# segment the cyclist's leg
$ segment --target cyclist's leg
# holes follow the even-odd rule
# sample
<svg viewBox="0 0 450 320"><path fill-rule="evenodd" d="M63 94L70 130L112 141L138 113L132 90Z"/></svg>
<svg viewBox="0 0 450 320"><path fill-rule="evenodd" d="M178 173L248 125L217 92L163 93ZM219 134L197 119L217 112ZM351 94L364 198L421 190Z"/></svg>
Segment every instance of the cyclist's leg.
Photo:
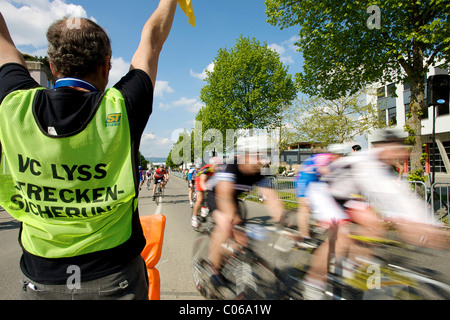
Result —
<svg viewBox="0 0 450 320"><path fill-rule="evenodd" d="M189 202L191 205L192 207L193 203L193 183L190 179L188 182L188 186L189 190L188 189Z"/></svg>
<svg viewBox="0 0 450 320"><path fill-rule="evenodd" d="M202 191L199 189L197 189L196 194L197 195L196 200L193 207L193 216L197 217L198 213L200 209L204 199L203 198L203 191Z"/></svg>
<svg viewBox="0 0 450 320"><path fill-rule="evenodd" d="M322 291L326 286L327 276L329 268L329 263L331 258L331 254L339 254L346 249L348 239L345 234L346 230L339 228L339 221L343 221L348 218L343 209L334 199L328 191L327 184L320 182L309 184L306 194L316 219L327 226L327 239L317 248L312 257L311 261L311 265L306 277L306 283L311 287L315 287Z"/></svg>
<svg viewBox="0 0 450 320"><path fill-rule="evenodd" d="M211 241L209 250L208 259L217 270L220 270L221 266L222 256L222 245L230 238L232 234L233 226L232 219L225 214L216 209L212 213L213 217L215 221L215 226L210 236Z"/></svg>
<svg viewBox="0 0 450 320"><path fill-rule="evenodd" d="M384 231L382 221L378 216L375 211L369 205L364 202L360 201L350 201L346 203L347 211L350 217L351 221L355 223L355 227L351 230L358 235L370 237L375 238L380 238L384 236ZM373 253L369 246L361 246L355 245L351 247L351 251L349 251L348 256L352 259L356 257L363 257L367 259L370 259Z"/></svg>
<svg viewBox="0 0 450 320"><path fill-rule="evenodd" d="M300 232L302 237L305 237L310 238L309 225L309 221L310 209L307 198L303 196L298 198L299 206L298 205L297 218L298 229Z"/></svg>
<svg viewBox="0 0 450 320"><path fill-rule="evenodd" d="M316 179L315 175L310 174L302 173L299 178L296 182L296 192L298 199L298 204L297 219L298 229L303 237L310 238L309 225L309 218L311 210L309 202L307 196L308 185Z"/></svg>
<svg viewBox="0 0 450 320"><path fill-rule="evenodd" d="M157 181L155 178L153 186L153 198L155 198L156 191L157 185Z"/></svg>

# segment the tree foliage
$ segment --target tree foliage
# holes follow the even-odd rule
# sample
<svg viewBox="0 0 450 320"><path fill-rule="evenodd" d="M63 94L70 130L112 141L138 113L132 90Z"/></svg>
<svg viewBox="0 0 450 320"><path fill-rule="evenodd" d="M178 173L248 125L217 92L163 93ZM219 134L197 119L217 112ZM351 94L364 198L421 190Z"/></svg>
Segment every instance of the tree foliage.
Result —
<svg viewBox="0 0 450 320"><path fill-rule="evenodd" d="M380 120L378 113L373 105L365 103L362 99L363 95L355 94L355 95L344 97L334 100L328 100L318 97L314 97L305 101L302 99L297 110L298 115L295 119L294 126L298 131L298 140L305 141L317 142L326 145L333 143L342 143L353 140L357 136L367 133L374 129L384 126L384 121Z"/></svg>
<svg viewBox="0 0 450 320"><path fill-rule="evenodd" d="M201 89L200 99L205 103L205 107L201 109L197 115L196 120L202 121L204 130L213 128L219 130L225 135L226 129L260 129L268 127L272 123L279 112L281 105L291 103L296 97L296 89L292 77L288 72L288 68L283 65L279 58L279 54L269 48L266 44L262 44L254 38L250 39L241 35L232 49L220 48L214 62L214 71L207 71L206 85Z"/></svg>
<svg viewBox="0 0 450 320"><path fill-rule="evenodd" d="M373 82L390 83L409 82L411 92L410 117L407 129L414 144L411 164L414 171L421 167L419 160L422 153L420 111L424 103L424 79L429 67L444 60L446 68L450 59L450 22L448 16L450 5L449 0L408 1L400 0L368 1L314 0L266 0L266 12L269 22L283 29L292 26L300 27L299 38L296 44L304 55L304 71L296 75L300 90L312 96L323 96L329 99L333 99L354 94ZM372 20L377 18L370 9L373 4L380 10L379 21L379 28L375 27Z"/></svg>

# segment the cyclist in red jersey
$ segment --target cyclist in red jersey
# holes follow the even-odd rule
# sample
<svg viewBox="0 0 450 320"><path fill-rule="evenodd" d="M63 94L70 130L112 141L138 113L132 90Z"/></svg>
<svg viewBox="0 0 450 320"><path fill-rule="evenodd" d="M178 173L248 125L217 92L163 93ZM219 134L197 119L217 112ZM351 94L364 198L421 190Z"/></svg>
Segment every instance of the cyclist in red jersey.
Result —
<svg viewBox="0 0 450 320"><path fill-rule="evenodd" d="M160 165L155 171L153 175L154 179L153 194L153 200L155 200L156 187L158 182L160 182L162 187L164 187L166 183L167 173L163 165Z"/></svg>

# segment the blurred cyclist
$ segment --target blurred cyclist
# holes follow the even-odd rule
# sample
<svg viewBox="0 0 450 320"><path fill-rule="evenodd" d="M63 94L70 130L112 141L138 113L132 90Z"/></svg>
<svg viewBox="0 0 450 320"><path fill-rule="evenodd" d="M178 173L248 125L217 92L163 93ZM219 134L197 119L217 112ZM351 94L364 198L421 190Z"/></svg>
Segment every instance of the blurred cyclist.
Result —
<svg viewBox="0 0 450 320"><path fill-rule="evenodd" d="M155 199L155 197L157 185L159 183L161 184L161 188L163 188L165 185L167 177L167 173L164 167L164 165L160 165L155 171L153 175L154 180L153 191L153 202Z"/></svg>
<svg viewBox="0 0 450 320"><path fill-rule="evenodd" d="M252 136L238 139L237 148L238 155L234 159L234 163L219 166L213 176L209 181L209 186L207 196L207 202L215 221L216 225L211 235L211 239L209 251L209 259L212 275L211 280L214 285L224 284L219 272L221 265L222 254L221 248L228 238L232 237L241 245L245 246L247 242L246 235L232 227L242 222L238 207L238 197L241 192L249 191L256 184L267 200L265 202L274 221L279 221L283 211L283 205L274 190L268 188L269 183L265 183L266 181L260 171L264 161L264 155L268 155L274 146L265 136Z"/></svg>
<svg viewBox="0 0 450 320"><path fill-rule="evenodd" d="M390 216L391 220L397 222L400 233L405 241L413 244L439 247L443 245L440 230L433 228L431 219L424 211L425 205L408 190L408 185L400 185L394 181L390 165L393 159L406 156L410 150L403 143L404 139L399 133L390 129L378 131L375 136L378 136L372 150L356 152L350 156L338 159L329 166L331 171L321 178L325 183L313 183L308 190L308 195L313 212L317 219L328 226L329 237L314 253L306 280L305 292L307 297L320 298L326 286L326 280L329 266L330 250L334 251L337 260L343 257L348 251L352 242L348 237L349 230L347 222L352 221L356 223L367 236L378 237L383 234L382 219L377 216L374 209ZM355 201L355 195L364 195L369 197L370 203L366 204L360 201Z"/></svg>
<svg viewBox="0 0 450 320"><path fill-rule="evenodd" d="M193 213L191 221L193 228L198 229L199 223L197 216L200 209L204 201L204 194L207 188L206 183L209 178L213 175L218 165L223 163L222 159L216 157L212 157L209 164L206 165L199 169L194 179L195 183L195 187L197 194L196 200L193 207Z"/></svg>
<svg viewBox="0 0 450 320"><path fill-rule="evenodd" d="M192 208L194 204L193 200L193 196L195 183L194 178L195 180L196 171L196 167L194 163L192 163L191 166L188 171L187 178L189 191L188 195L189 197L190 207Z"/></svg>
<svg viewBox="0 0 450 320"><path fill-rule="evenodd" d="M316 154L304 161L295 179L295 183L297 195L299 202L297 217L298 228L301 234L301 238L304 240L310 240L309 223L310 207L307 195L307 190L311 183L319 181L320 177L328 173L330 170L328 166L334 161L343 155L350 152L350 147L344 144L332 144L327 147L327 153Z"/></svg>

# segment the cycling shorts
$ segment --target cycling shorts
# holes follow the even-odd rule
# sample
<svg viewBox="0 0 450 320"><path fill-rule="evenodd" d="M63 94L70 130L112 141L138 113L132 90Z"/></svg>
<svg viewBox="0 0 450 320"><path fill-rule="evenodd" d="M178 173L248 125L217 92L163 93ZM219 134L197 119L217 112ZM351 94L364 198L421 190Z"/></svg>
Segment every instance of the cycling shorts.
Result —
<svg viewBox="0 0 450 320"><path fill-rule="evenodd" d="M195 184L194 180L188 180L188 188L193 188Z"/></svg>
<svg viewBox="0 0 450 320"><path fill-rule="evenodd" d="M210 191L207 191L206 194L206 202L211 213L218 209L217 206L215 193ZM241 216L241 214L239 211L240 207L238 201L238 199L235 199L238 210L239 215Z"/></svg>
<svg viewBox="0 0 450 320"><path fill-rule="evenodd" d="M165 180L164 177L160 178L155 177L154 180L155 184L158 183L159 183Z"/></svg>
<svg viewBox="0 0 450 320"><path fill-rule="evenodd" d="M310 207L315 218L320 224L330 224L343 223L351 221L351 217L347 213L346 208L335 199L329 191L327 183L321 182L311 182L306 192L306 197L308 197Z"/></svg>

